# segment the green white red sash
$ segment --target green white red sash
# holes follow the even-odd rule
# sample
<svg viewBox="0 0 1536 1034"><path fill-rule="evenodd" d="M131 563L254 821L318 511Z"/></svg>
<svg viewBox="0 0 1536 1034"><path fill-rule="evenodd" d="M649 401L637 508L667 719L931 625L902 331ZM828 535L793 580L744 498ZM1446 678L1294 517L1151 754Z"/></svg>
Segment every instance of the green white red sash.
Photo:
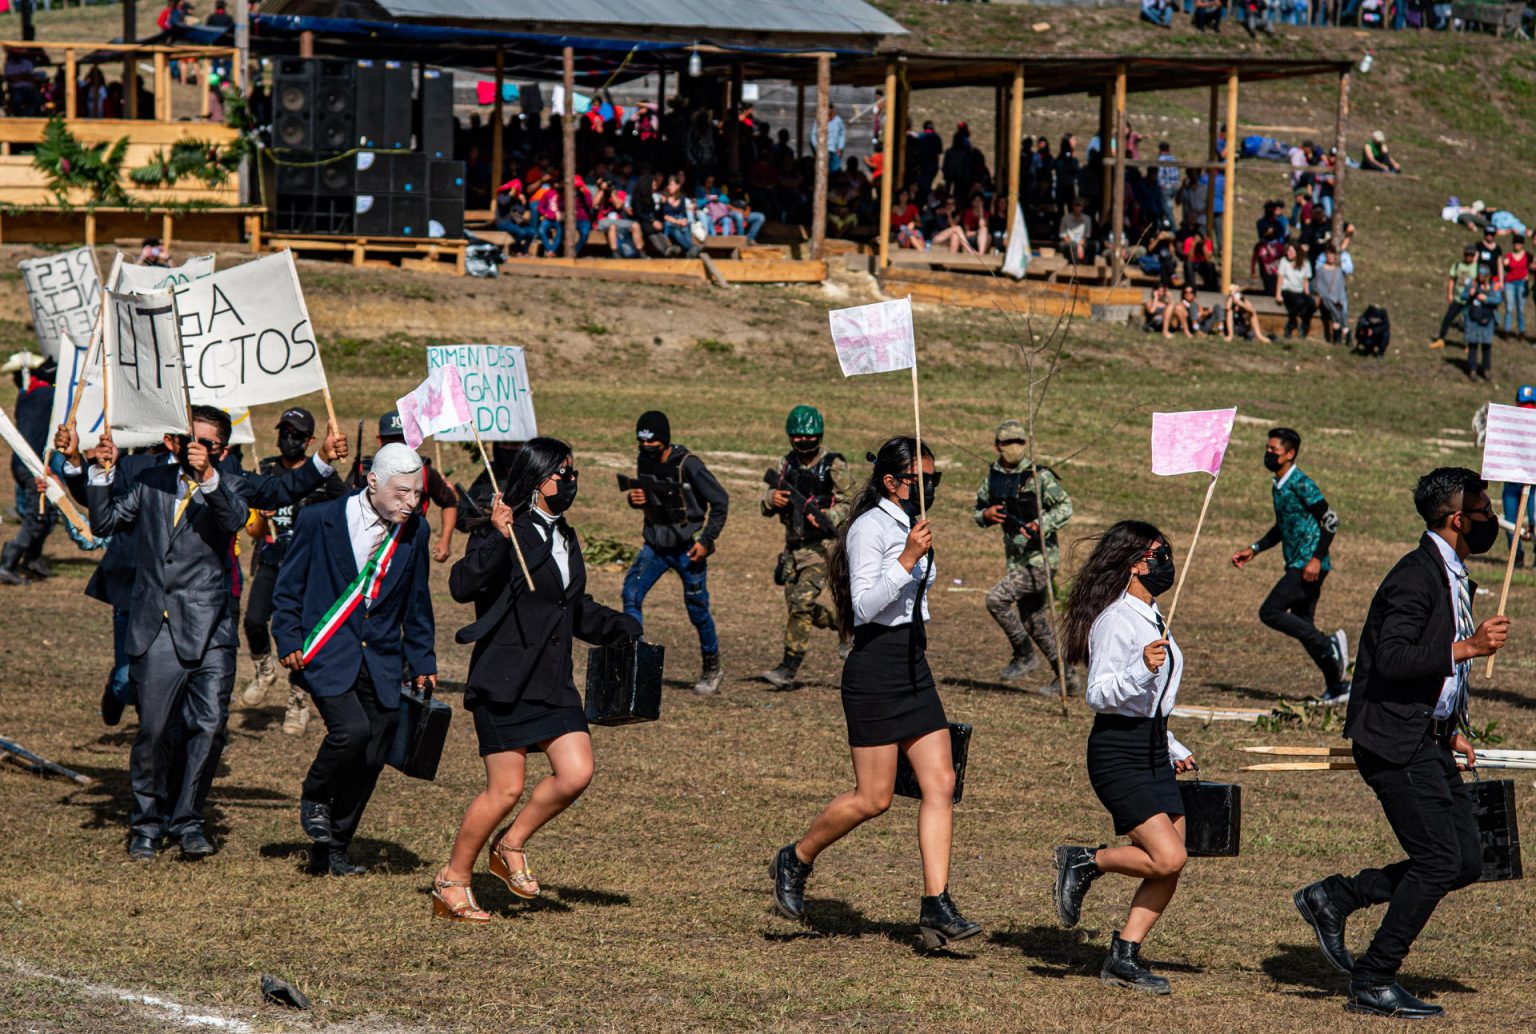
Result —
<svg viewBox="0 0 1536 1034"><path fill-rule="evenodd" d="M331 606L321 621L306 637L302 658L307 665L339 628L345 624L361 601L376 599L396 549L402 524L393 524L384 540L340 598Z"/></svg>

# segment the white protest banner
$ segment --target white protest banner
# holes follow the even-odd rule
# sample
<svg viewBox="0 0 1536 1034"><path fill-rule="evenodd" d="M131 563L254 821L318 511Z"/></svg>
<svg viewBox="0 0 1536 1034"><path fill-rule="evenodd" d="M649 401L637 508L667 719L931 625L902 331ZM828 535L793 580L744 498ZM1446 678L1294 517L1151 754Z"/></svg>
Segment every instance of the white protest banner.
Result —
<svg viewBox="0 0 1536 1034"><path fill-rule="evenodd" d="M195 402L229 409L283 401L326 388L326 378L290 251L283 251L174 287L184 359Z"/></svg>
<svg viewBox="0 0 1536 1034"><path fill-rule="evenodd" d="M182 266L162 267L133 265L121 261L122 255L118 256L119 261L114 264L115 282L108 282L109 289L125 292L145 292L172 289L186 285L195 280L206 278L215 272L215 254L190 257Z"/></svg>
<svg viewBox="0 0 1536 1034"><path fill-rule="evenodd" d="M1536 482L1536 409L1491 403L1487 410L1486 434L1481 472L1482 477L1489 481L1504 481L1528 485Z"/></svg>
<svg viewBox="0 0 1536 1034"><path fill-rule="evenodd" d="M94 541L85 520L75 508L71 499L55 478L48 474L43 462L4 411L0 408L0 439L7 444L33 477L46 479L45 495L88 540Z"/></svg>
<svg viewBox="0 0 1536 1034"><path fill-rule="evenodd" d="M522 346L475 344L448 346L429 346L426 350L429 375L438 368L455 365L460 373L464 394L472 413L472 420L467 424L440 432L435 436L442 441L474 441L478 437L491 441L525 441L538 435L537 426L524 352Z"/></svg>
<svg viewBox="0 0 1536 1034"><path fill-rule="evenodd" d="M915 339L910 298L895 300L829 311L831 332L843 374L847 376L896 371L916 367Z"/></svg>
<svg viewBox="0 0 1536 1034"><path fill-rule="evenodd" d="M75 341L88 341L98 320L102 303L102 285L94 253L90 247L82 247L42 258L26 260L19 263L26 287L37 339L44 354L57 360L60 355L60 333L67 331Z"/></svg>
<svg viewBox="0 0 1536 1034"><path fill-rule="evenodd" d="M177 316L174 295L169 291L146 293L107 292L108 311L104 320L104 339L107 357L107 398L110 426L116 439L118 431L143 435L184 434L188 432L190 404L182 355L176 339Z"/></svg>
<svg viewBox="0 0 1536 1034"><path fill-rule="evenodd" d="M406 444L413 449L418 448L426 437L466 425L472 426L473 413L465 395L460 371L456 365L451 364L431 369L427 378L413 391L396 401Z"/></svg>

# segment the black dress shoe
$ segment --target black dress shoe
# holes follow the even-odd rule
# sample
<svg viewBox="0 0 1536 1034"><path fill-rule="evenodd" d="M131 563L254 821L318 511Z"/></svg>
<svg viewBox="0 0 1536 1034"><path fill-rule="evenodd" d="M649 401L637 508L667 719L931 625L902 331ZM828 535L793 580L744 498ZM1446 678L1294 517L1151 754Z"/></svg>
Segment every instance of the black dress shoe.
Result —
<svg viewBox="0 0 1536 1034"><path fill-rule="evenodd" d="M928 950L935 950L950 942L962 940L976 935L982 931L981 924L967 919L959 913L946 888L940 895L922 897L921 904L919 934L923 947Z"/></svg>
<svg viewBox="0 0 1536 1034"><path fill-rule="evenodd" d="M180 841L180 849L183 858L197 860L213 855L217 849L201 830L191 830L181 835Z"/></svg>
<svg viewBox="0 0 1536 1034"><path fill-rule="evenodd" d="M1426 1003L1418 999L1395 982L1381 985L1368 985L1352 981L1345 1009L1350 1012L1408 1019L1429 1018L1444 1015L1443 1007Z"/></svg>
<svg viewBox="0 0 1536 1034"><path fill-rule="evenodd" d="M102 693L100 706L101 714L105 725L111 727L119 724L124 710L124 704L113 691L112 683L110 677Z"/></svg>
<svg viewBox="0 0 1536 1034"><path fill-rule="evenodd" d="M1164 995L1171 993L1170 983L1165 978L1154 975L1139 958L1139 942L1123 941L1117 932L1113 935L1111 951L1101 967L1101 981L1106 985L1124 987L1155 994Z"/></svg>
<svg viewBox="0 0 1536 1034"><path fill-rule="evenodd" d="M333 843L328 845L314 845L312 859L312 870L321 873L327 873L334 876L351 876L364 875L370 871L367 867L351 861L347 853L347 847Z"/></svg>
<svg viewBox="0 0 1536 1034"><path fill-rule="evenodd" d="M814 864L802 862L797 856L794 844L788 844L778 852L770 868L770 875L773 880L775 901L778 911L787 918L801 920L804 916L804 895L807 882Z"/></svg>
<svg viewBox="0 0 1536 1034"><path fill-rule="evenodd" d="M1346 915L1334 907L1321 881L1294 892L1293 901L1300 914L1314 929L1320 949L1327 960L1333 967L1346 974L1353 973L1354 961L1345 943L1345 927Z"/></svg>
<svg viewBox="0 0 1536 1034"><path fill-rule="evenodd" d="M1057 872L1054 897L1059 920L1064 928L1071 928L1076 926L1080 918L1082 904L1091 883L1103 873L1097 867L1095 857L1097 849L1074 846L1060 846L1055 849Z"/></svg>
<svg viewBox="0 0 1536 1034"><path fill-rule="evenodd" d="M157 839L144 835L135 834L131 837L128 848L128 852L131 858L137 861L153 860L159 853L159 843Z"/></svg>
<svg viewBox="0 0 1536 1034"><path fill-rule="evenodd" d="M301 798L300 811L300 822L304 832L315 844L328 844L332 842L330 806L322 802Z"/></svg>

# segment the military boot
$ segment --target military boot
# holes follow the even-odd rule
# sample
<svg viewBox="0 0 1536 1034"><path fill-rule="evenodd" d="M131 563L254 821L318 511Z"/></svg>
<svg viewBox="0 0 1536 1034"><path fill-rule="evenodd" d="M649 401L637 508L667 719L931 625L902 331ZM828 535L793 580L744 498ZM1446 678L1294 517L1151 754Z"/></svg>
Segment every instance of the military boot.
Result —
<svg viewBox="0 0 1536 1034"><path fill-rule="evenodd" d="M27 575L35 580L43 580L53 577L55 573L49 563L43 556L39 555L23 564L22 569Z"/></svg>
<svg viewBox="0 0 1536 1034"><path fill-rule="evenodd" d="M22 585L24 580L17 568L21 558L21 549L13 542L7 544L2 552L0 550L0 583L11 585Z"/></svg>
<svg viewBox="0 0 1536 1034"><path fill-rule="evenodd" d="M268 654L253 655L252 660L255 667L255 675L241 692L241 703L247 707L256 707L263 703L268 692L276 682L278 675L277 666L272 655Z"/></svg>
<svg viewBox="0 0 1536 1034"><path fill-rule="evenodd" d="M968 938L980 933L982 929L981 924L966 918L958 911L946 888L940 895L922 897L920 904L919 935L923 949L932 951L952 942Z"/></svg>
<svg viewBox="0 0 1536 1034"><path fill-rule="evenodd" d="M296 688L291 690L282 727L282 733L289 735L302 735L306 730L311 717L307 701L303 693Z"/></svg>
<svg viewBox="0 0 1536 1034"><path fill-rule="evenodd" d="M1122 940L1116 931L1113 935L1111 950L1101 968L1101 981L1106 985L1123 987L1160 995L1170 994L1171 989L1168 980L1152 973L1139 956L1140 943Z"/></svg>
<svg viewBox="0 0 1536 1034"><path fill-rule="evenodd" d="M719 654L717 650L715 653L703 653L701 675L692 688L693 695L704 696L714 695L718 690L723 677L721 667Z"/></svg>
<svg viewBox="0 0 1536 1034"><path fill-rule="evenodd" d="M768 682L778 691L788 691L796 688L796 675L804 659L804 654L795 654L786 649L780 662L776 668L763 672L761 678Z"/></svg>
<svg viewBox="0 0 1536 1034"><path fill-rule="evenodd" d="M1000 680L1004 682L1020 681L1040 668L1040 656L1027 643L1021 648L1016 646L1011 661L1003 670L1000 675Z"/></svg>
<svg viewBox="0 0 1536 1034"><path fill-rule="evenodd" d="M1050 683L1035 690L1038 694L1049 697L1060 697L1063 693L1059 672L1054 661L1051 664L1051 670L1055 676ZM1065 695L1069 697L1083 690L1081 676L1074 666L1066 665L1066 686Z"/></svg>

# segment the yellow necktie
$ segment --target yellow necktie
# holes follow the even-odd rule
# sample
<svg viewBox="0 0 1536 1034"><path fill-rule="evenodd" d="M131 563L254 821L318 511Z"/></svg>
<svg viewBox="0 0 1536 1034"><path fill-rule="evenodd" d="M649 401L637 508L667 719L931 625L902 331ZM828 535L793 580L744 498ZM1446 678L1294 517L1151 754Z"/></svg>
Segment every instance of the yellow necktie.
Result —
<svg viewBox="0 0 1536 1034"><path fill-rule="evenodd" d="M186 486L186 491L182 498L178 501L173 516L173 529L178 525L198 486L198 482L183 474L179 479Z"/></svg>

